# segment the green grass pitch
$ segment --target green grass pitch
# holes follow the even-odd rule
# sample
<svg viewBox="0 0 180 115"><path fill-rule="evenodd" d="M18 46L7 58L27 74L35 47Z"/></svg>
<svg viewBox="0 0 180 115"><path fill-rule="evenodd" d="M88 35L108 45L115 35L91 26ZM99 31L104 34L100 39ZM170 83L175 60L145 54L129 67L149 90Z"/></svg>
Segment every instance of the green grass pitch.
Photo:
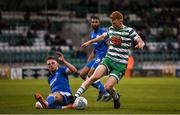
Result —
<svg viewBox="0 0 180 115"><path fill-rule="evenodd" d="M49 93L49 87L46 79L32 80L0 80L0 114L50 114L95 114L93 113L100 114L134 114L132 113L141 114L165 114L180 113L180 78L128 78L130 79L123 78L119 83L116 88L121 94L121 98L122 106L120 109L113 109L113 102L97 102L96 100L98 91L91 87L82 95L88 100L88 108L84 110L37 110L34 108L35 100L33 96L34 92L38 91L42 93L45 98ZM72 87L73 93L74 93L83 81L79 78L70 78L70 83ZM103 78L103 82L105 81Z"/></svg>

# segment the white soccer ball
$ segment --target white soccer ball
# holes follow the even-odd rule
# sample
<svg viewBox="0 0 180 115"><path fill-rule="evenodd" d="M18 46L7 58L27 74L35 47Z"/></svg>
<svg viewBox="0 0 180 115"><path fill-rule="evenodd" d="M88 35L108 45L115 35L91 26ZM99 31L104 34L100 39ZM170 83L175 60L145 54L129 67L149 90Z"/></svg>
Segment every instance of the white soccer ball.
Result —
<svg viewBox="0 0 180 115"><path fill-rule="evenodd" d="M85 99L87 98L81 97L77 97L74 102L73 104L74 108L78 110L82 110L86 108L87 108L88 104L87 100Z"/></svg>

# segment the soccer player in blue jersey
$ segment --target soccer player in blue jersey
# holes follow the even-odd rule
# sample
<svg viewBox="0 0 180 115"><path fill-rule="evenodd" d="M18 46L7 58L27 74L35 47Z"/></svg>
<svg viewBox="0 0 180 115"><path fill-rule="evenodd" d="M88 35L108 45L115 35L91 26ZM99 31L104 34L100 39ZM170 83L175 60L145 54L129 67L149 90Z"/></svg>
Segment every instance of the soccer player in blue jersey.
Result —
<svg viewBox="0 0 180 115"><path fill-rule="evenodd" d="M88 79L89 76L91 76L96 68L100 63L102 59L106 54L108 47L107 43L107 39L104 40L100 42L93 43L93 48L94 48L91 54L88 59L88 63L86 65L80 72L80 76L83 80ZM99 36L106 32L106 30L107 29L100 27L100 21L99 17L95 16L92 16L91 19L91 26L93 30L91 31L90 35L90 39L94 39ZM108 101L112 98L111 97L104 88L104 87L100 80L95 81L92 85L94 87L98 89L99 89L99 94L97 100L97 101L101 100L102 101Z"/></svg>
<svg viewBox="0 0 180 115"><path fill-rule="evenodd" d="M53 109L60 109L69 108L73 108L73 106L72 104L74 100L69 83L68 74L71 74L77 71L77 69L65 59L62 53L58 52L55 53L58 55L58 60L57 62L56 58L51 56L47 58L46 63L47 63L50 74L50 75L48 78L48 82L51 89L51 94L47 97L46 101L40 93L36 92L34 95L36 100L38 101L35 106L36 108ZM66 66L60 66L58 62L59 61L60 61Z"/></svg>

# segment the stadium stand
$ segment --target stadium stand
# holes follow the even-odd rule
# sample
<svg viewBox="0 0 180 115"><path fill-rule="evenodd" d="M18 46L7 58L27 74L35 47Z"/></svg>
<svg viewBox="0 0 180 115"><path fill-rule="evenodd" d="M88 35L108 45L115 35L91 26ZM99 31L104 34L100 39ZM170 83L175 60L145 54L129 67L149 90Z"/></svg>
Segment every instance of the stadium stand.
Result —
<svg viewBox="0 0 180 115"><path fill-rule="evenodd" d="M105 2L93 0L81 0L73 1L69 0L65 1L59 1L58 3L54 1L47 0L47 3L43 2L44 0L35 0L30 1L26 0L21 0L21 2L13 2L7 5L5 0L1 0L0 4L0 57L1 55L0 62L1 64L28 63L44 63L45 57L52 53L56 49L60 48L68 59L79 68L80 68L86 63L86 59L79 59L74 56L75 53L78 49L81 43L88 39L89 26L87 22L91 15L94 14L99 15L102 21L102 25L106 27L110 25L108 18L108 14L114 10L119 10L124 13L124 17L127 21L124 23L127 25L132 25L142 37L146 43L146 46L144 50L139 50L133 49L133 55L136 61L135 68L140 68L140 63L145 63L147 62L152 63L168 61L171 61L176 64L180 61L180 16L180 9L178 5L180 1L176 0L166 1L156 0L141 1L135 0L120 0L122 1L114 0L109 0Z"/></svg>

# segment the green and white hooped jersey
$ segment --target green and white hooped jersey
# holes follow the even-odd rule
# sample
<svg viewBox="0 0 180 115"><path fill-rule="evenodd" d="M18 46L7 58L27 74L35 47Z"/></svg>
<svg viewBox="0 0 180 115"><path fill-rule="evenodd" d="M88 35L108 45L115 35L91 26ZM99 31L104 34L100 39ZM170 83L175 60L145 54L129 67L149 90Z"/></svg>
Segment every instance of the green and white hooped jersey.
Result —
<svg viewBox="0 0 180 115"><path fill-rule="evenodd" d="M128 62L128 58L131 47L131 42L137 39L139 36L133 28L129 27L123 26L124 27L118 30L115 29L111 26L110 26L107 33L107 37L109 38L109 48L107 52L106 57L108 57L113 60L119 63L127 64Z"/></svg>

